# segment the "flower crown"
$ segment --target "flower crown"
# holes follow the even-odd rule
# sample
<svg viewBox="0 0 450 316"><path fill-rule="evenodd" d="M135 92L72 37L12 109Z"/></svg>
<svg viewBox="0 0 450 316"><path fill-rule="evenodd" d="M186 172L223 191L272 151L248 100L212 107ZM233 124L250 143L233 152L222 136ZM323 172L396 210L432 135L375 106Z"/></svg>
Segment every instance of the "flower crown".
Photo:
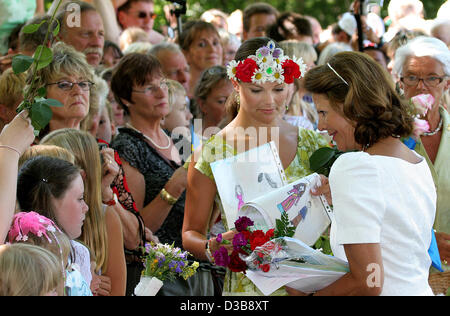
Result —
<svg viewBox="0 0 450 316"><path fill-rule="evenodd" d="M288 84L294 83L294 79L302 78L306 70L306 66L304 63L302 58L296 59L295 56L291 59L287 56L285 56L283 50L280 48L276 48L275 42L269 41L266 46L261 47L256 51L256 55L252 55L241 61L232 60L227 67L227 73L229 78L231 79L249 83L262 84L266 82L276 82L280 84L284 82Z"/></svg>
<svg viewBox="0 0 450 316"><path fill-rule="evenodd" d="M38 237L43 237L44 235L50 244L52 241L47 234L47 232L53 233L57 230L60 231L53 221L35 212L21 212L14 215L13 222L8 234L9 242L16 241L28 241L28 234L33 234Z"/></svg>

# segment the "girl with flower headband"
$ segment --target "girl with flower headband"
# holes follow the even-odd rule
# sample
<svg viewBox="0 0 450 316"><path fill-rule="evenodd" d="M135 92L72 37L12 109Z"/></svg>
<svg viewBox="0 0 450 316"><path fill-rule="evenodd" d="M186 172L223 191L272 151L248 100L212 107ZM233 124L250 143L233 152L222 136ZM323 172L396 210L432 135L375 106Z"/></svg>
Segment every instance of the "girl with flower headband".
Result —
<svg viewBox="0 0 450 316"><path fill-rule="evenodd" d="M308 161L310 155L319 148L327 146L327 142L318 134L312 131L293 126L282 120L280 113L284 110L287 94L286 85L303 76L305 68L300 59L288 58L277 44L268 38L254 38L243 43L236 54L236 59L228 65L228 74L235 90L230 97L239 108L237 115L229 124L216 135L212 136L193 156L189 166L187 195L183 231L183 246L199 259L208 260L208 254L217 251L221 245L215 238L207 239L208 226L210 222L214 222L210 217L215 201L220 201L210 164L227 156L239 153L238 149L244 151L271 141L276 143L289 183L312 173ZM244 274L227 272L222 295L263 295ZM223 234L223 238L231 240L235 231L229 231ZM230 224L222 211L223 222L227 230ZM275 293L282 296L287 293L281 289ZM253 135L246 134L245 129L254 131Z"/></svg>
<svg viewBox="0 0 450 316"><path fill-rule="evenodd" d="M58 258L61 278L65 282L61 282L55 291L59 296L63 295L72 296L92 296L89 286L80 273L71 261L71 255L72 247L69 239L57 226L53 221L35 212L20 212L15 214L12 225L8 234L9 243L26 243L42 247L54 254Z"/></svg>

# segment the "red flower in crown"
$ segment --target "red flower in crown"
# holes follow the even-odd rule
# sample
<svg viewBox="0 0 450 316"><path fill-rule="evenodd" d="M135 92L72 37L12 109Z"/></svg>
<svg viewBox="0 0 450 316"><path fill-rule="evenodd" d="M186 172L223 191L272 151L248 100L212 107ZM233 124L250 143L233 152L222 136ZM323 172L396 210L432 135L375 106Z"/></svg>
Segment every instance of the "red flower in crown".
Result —
<svg viewBox="0 0 450 316"><path fill-rule="evenodd" d="M290 84L294 82L294 79L296 79L301 77L301 73L299 65L291 59L287 59L282 63L282 67L284 71L285 83Z"/></svg>
<svg viewBox="0 0 450 316"><path fill-rule="evenodd" d="M251 59L252 58L248 58L238 64L236 68L236 77L243 82L252 82L252 75L253 77L255 71L259 68L255 60Z"/></svg>

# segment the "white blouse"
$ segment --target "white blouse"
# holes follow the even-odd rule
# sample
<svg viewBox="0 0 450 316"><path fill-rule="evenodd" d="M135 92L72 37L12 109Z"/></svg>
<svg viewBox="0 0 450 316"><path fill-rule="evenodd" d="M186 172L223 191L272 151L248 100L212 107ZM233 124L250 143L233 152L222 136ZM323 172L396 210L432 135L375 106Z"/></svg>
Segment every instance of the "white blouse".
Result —
<svg viewBox="0 0 450 316"><path fill-rule="evenodd" d="M414 164L398 158L368 154L364 152L350 152L340 156L332 166L329 177L335 219L331 227L330 236L332 249L335 256L346 260L343 244L380 243L384 272L384 282L381 295L434 295L428 283L428 278L431 261L428 252L431 241L431 232L435 216L436 204L436 191L429 167L423 157L420 163Z"/></svg>

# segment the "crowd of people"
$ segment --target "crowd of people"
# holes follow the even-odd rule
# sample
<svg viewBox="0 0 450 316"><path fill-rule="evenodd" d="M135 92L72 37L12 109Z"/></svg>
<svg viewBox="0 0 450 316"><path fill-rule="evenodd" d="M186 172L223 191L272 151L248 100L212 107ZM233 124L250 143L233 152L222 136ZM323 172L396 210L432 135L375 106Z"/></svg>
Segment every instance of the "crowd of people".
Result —
<svg viewBox="0 0 450 316"><path fill-rule="evenodd" d="M280 12L266 2L255 3L231 13L215 9L204 12L200 18L183 17L185 23L179 25L170 4L163 8L169 25L156 30L154 0L55 0L46 13L43 0L29 1L4 0L0 6L0 73L0 295L131 296L143 273L143 248L148 242L172 244L189 252L201 264L193 277L165 283L157 295L172 296L263 295L245 275L216 265L211 255L224 244L216 236L232 241L235 234L223 211L211 163L274 140L289 183L311 174L309 158L319 148L334 146L347 153L339 157L314 194L325 194L336 216L328 232L334 256L349 262L350 271L337 281L315 293L303 293L288 287L281 287L274 295L423 295L444 294L450 286L450 121L448 110L450 103L450 3L446 0L436 16L426 20L421 0L390 0L387 17L381 18L379 5L370 7L368 12L359 12L359 1L336 18L336 23L323 29L318 19L300 12ZM24 97L24 91L37 83L44 98L57 100L62 106L51 108L52 116L48 125L36 134L29 111L16 112ZM12 71L13 58L18 55L32 56L41 44L51 49L54 57L46 67L39 67L33 75ZM412 114L411 97L429 93L433 101L421 117ZM440 254L442 272L432 268L428 250L434 238ZM381 267L381 284L371 288L367 283L371 263ZM280 53L291 63L299 65L299 74L278 66ZM236 69L250 61L263 73L240 74ZM419 117L428 127L418 135L415 123ZM269 53L263 61L254 56L263 49ZM37 25L34 32L24 32L24 26ZM257 135L244 133L251 126ZM50 25L52 15L58 22ZM364 37L358 40L358 28Z"/></svg>

